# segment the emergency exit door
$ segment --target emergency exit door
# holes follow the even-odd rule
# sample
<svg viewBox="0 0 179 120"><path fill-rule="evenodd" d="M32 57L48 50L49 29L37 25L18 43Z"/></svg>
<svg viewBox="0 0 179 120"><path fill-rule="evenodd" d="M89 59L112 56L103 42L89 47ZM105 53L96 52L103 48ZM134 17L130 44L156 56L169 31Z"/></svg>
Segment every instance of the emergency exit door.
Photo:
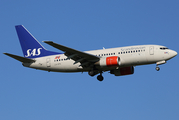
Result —
<svg viewBox="0 0 179 120"><path fill-rule="evenodd" d="M47 57L46 62L47 67L51 67L51 62L49 57L48 59Z"/></svg>

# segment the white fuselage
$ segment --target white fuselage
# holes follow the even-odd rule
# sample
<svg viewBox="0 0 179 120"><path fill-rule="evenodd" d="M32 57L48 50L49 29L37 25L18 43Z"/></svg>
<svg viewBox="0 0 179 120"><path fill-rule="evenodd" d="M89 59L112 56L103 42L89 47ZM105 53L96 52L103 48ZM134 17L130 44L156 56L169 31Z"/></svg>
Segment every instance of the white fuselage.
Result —
<svg viewBox="0 0 179 120"><path fill-rule="evenodd" d="M87 53L95 55L101 58L106 57L112 56L116 56L120 57L121 63L121 65L117 67L133 66L149 64L159 63L163 64L163 60L164 62L174 57L177 53L174 51L167 48L163 46L157 45L140 45L138 46L132 46L113 48L109 49L105 49L89 51L84 51ZM91 69L89 68L83 68L80 63L81 62L75 63L75 61L71 59L67 59L67 58L68 57L63 54L58 54L60 55L55 55L43 57L35 58L36 62L32 63L24 63L23 65L27 67L44 70L48 71L61 72L83 72L88 71ZM98 70L99 69L103 71L107 71L115 68L113 67L104 67L98 66Z"/></svg>

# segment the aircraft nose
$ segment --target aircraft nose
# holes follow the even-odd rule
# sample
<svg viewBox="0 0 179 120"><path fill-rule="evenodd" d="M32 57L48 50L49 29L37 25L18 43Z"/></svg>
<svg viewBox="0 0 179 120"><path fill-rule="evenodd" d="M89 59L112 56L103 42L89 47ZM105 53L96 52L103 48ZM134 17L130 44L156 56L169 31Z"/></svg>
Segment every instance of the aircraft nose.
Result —
<svg viewBox="0 0 179 120"><path fill-rule="evenodd" d="M177 52L172 50L172 57L175 57L177 54Z"/></svg>

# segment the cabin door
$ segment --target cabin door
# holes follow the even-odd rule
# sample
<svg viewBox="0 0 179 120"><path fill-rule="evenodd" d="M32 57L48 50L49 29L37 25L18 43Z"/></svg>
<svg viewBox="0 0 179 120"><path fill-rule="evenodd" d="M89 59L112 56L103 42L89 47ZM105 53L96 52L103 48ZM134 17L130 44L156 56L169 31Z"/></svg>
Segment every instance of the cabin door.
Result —
<svg viewBox="0 0 179 120"><path fill-rule="evenodd" d="M150 45L149 50L150 55L154 55L154 46L151 46Z"/></svg>

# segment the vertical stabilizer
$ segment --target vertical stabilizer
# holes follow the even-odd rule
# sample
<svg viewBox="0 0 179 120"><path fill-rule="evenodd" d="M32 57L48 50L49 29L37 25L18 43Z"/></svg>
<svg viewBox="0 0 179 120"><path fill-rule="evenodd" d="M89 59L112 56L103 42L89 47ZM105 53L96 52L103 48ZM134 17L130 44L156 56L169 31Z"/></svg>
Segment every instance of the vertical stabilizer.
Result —
<svg viewBox="0 0 179 120"><path fill-rule="evenodd" d="M58 54L59 54L61 53L52 52L45 49L35 38L23 25L19 25L15 26L17 33L22 49L24 56L24 57L29 58L34 58L46 56Z"/></svg>

